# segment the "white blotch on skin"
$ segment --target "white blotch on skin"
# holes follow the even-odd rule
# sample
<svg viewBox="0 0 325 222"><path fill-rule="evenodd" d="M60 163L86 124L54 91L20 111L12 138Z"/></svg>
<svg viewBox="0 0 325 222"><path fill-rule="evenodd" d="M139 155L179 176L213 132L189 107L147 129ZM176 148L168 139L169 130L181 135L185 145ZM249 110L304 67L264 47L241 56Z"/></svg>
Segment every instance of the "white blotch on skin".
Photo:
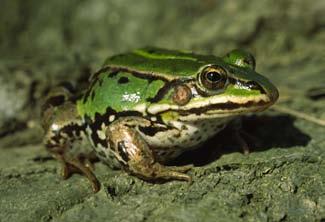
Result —
<svg viewBox="0 0 325 222"><path fill-rule="evenodd" d="M136 103L141 99L140 94L140 92L135 92L137 93L130 93L132 94L127 93L123 94L122 97L122 101L125 102L131 102Z"/></svg>
<svg viewBox="0 0 325 222"><path fill-rule="evenodd" d="M52 124L51 126L51 130L54 131L58 131L60 128L61 127L57 124Z"/></svg>
<svg viewBox="0 0 325 222"><path fill-rule="evenodd" d="M97 130L97 134L98 136L101 140L105 140L106 139L106 135L104 131L102 130Z"/></svg>
<svg viewBox="0 0 325 222"><path fill-rule="evenodd" d="M144 114L145 116L145 112L147 107L148 106L144 103L136 105L133 109L134 109L134 110Z"/></svg>
<svg viewBox="0 0 325 222"><path fill-rule="evenodd" d="M113 122L115 119L115 115L111 115L110 117L109 115L109 122Z"/></svg>

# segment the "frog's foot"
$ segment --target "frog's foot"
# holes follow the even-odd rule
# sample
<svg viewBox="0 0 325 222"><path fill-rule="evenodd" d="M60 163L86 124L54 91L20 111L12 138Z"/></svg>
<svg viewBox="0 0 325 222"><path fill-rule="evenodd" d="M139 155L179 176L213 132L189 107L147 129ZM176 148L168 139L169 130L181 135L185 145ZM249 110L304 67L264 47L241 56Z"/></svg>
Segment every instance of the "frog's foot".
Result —
<svg viewBox="0 0 325 222"><path fill-rule="evenodd" d="M177 166L164 166L167 168L171 170L180 172L184 173L192 169L194 166L193 164L187 164L189 165Z"/></svg>
<svg viewBox="0 0 325 222"><path fill-rule="evenodd" d="M82 153L80 153L77 157L78 161L79 159L81 163L82 162L84 166L88 168L92 171L96 170L95 169L94 163L99 161L99 159L96 154L95 151L93 151L91 152L86 154Z"/></svg>
<svg viewBox="0 0 325 222"><path fill-rule="evenodd" d="M143 162L139 164L141 165L134 163L135 164L130 163L128 170L130 173L135 175L145 180L153 181L156 180L177 180L186 181L192 183L192 178L188 175L184 173L186 172L192 168L192 166L178 166L180 167L174 166L165 166L159 163L143 163Z"/></svg>
<svg viewBox="0 0 325 222"><path fill-rule="evenodd" d="M152 151L146 142L142 137L136 130L132 123L132 119L120 119L120 120L110 125L107 130L106 134L108 139L108 143L111 149L116 153L117 157L121 164L129 173L137 176L145 180L151 180L151 181L159 179L168 180L180 180L187 181L191 182L191 177L185 173L193 167L192 165L178 166L165 166L156 161L154 155ZM134 123L138 125L139 124L146 124L145 120L141 119L137 119Z"/></svg>
<svg viewBox="0 0 325 222"><path fill-rule="evenodd" d="M73 157L68 157L63 155L59 155L57 154L53 156L57 159L59 159L62 164L62 168L61 173L62 177L65 179L69 178L72 174L77 173L81 174L87 177L90 182L92 186L92 188L95 193L99 191L100 189L100 184L96 177L93 173L93 166L91 160L90 160L82 155L79 156L75 158ZM82 156L83 158L80 157Z"/></svg>
<svg viewBox="0 0 325 222"><path fill-rule="evenodd" d="M193 168L193 164L181 166L164 166L159 164L161 169L154 173L158 173L157 177L160 178L168 180L173 180L171 179L186 181L190 183L192 183L192 177L186 174L185 173Z"/></svg>

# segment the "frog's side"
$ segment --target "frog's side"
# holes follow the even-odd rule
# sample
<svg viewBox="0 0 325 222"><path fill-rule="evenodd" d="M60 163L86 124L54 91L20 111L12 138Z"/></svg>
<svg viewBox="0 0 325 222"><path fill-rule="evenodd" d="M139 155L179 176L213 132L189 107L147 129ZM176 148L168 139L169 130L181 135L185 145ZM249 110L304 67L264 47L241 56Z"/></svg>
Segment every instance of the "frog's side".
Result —
<svg viewBox="0 0 325 222"><path fill-rule="evenodd" d="M225 127L228 122L240 114L260 111L265 109L276 101L278 97L278 91L266 78L255 72L255 60L250 54L237 50L232 51L224 57L206 56L183 52L153 48L146 48L109 58L105 63L102 69L92 76L90 86L80 99L75 100L70 92L63 87L55 90L49 95L44 107L43 120L46 133L45 142L47 149L64 164L63 171L64 177L68 177L71 172L77 171L83 173L91 180L95 191L99 190L99 184L92 172L92 167L87 158L69 154L69 150L73 141L81 138L84 134L88 136L99 158L113 168L122 168L134 175L147 180L162 179L175 179L191 181L190 177L185 173L192 166L183 166L175 167L162 165L167 161L173 159L186 150L197 147Z"/></svg>

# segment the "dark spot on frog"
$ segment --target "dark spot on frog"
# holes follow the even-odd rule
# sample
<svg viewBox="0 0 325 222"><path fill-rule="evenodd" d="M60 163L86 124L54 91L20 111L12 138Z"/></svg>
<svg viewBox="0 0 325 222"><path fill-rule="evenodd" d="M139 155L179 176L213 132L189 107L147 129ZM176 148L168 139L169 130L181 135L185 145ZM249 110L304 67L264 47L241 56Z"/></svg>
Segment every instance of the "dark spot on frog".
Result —
<svg viewBox="0 0 325 222"><path fill-rule="evenodd" d="M149 85L150 84L154 81L154 78L148 78L147 80Z"/></svg>
<svg viewBox="0 0 325 222"><path fill-rule="evenodd" d="M166 131L169 129L171 129L171 127L166 127L152 126L144 127L140 126L139 129L141 132L148 136L155 136L155 134L159 132Z"/></svg>
<svg viewBox="0 0 325 222"><path fill-rule="evenodd" d="M94 90L91 94L91 100L94 100L95 94Z"/></svg>
<svg viewBox="0 0 325 222"><path fill-rule="evenodd" d="M105 148L107 148L107 144L106 140L104 140L100 139L98 135L94 126L95 125L90 125L91 131L92 131L90 135L91 139L96 147L97 145L98 147L98 144L102 145Z"/></svg>
<svg viewBox="0 0 325 222"><path fill-rule="evenodd" d="M62 128L60 132L60 136L64 138L64 137L69 139L70 137L70 140L77 139L78 136L79 138L81 134L82 133L80 132L85 130L85 127L76 123L72 123L72 124L67 125Z"/></svg>
<svg viewBox="0 0 325 222"><path fill-rule="evenodd" d="M106 148L108 147L107 141L105 140L100 139L97 133L97 130L101 130L102 123L103 125L104 123L107 127L109 124L109 116L114 115L115 115L115 119L118 119L119 117L130 116L141 116L142 114L136 111L126 111L117 113L115 110L110 107L108 107L103 115L96 112L94 120L93 120L87 115L84 116L84 117L87 127L88 125L91 131L90 137L96 147L99 144Z"/></svg>
<svg viewBox="0 0 325 222"><path fill-rule="evenodd" d="M112 72L107 76L110 78L112 78L116 76L119 72L117 71L113 72Z"/></svg>
<svg viewBox="0 0 325 222"><path fill-rule="evenodd" d="M129 79L128 78L123 76L124 77L120 77L118 81L119 84L124 84L129 82Z"/></svg>
<svg viewBox="0 0 325 222"><path fill-rule="evenodd" d="M103 82L103 79L99 79L98 82L99 86L102 86Z"/></svg>
<svg viewBox="0 0 325 222"><path fill-rule="evenodd" d="M43 104L42 109L44 111L51 107L52 106L58 106L64 103L65 102L65 98L64 95L58 95L60 96L49 97L51 98L47 99L45 103Z"/></svg>
<svg viewBox="0 0 325 222"><path fill-rule="evenodd" d="M53 131L54 135L52 136L50 140L46 145L46 146L48 149L55 148L66 143L68 139L69 143L70 143L74 141L80 136L80 132L85 130L84 126L79 125L75 123L72 124L71 124L64 126L57 131Z"/></svg>
<svg viewBox="0 0 325 222"><path fill-rule="evenodd" d="M117 147L119 155L121 156L124 161L128 162L130 158L129 157L127 150L127 147L125 141L120 141L117 143Z"/></svg>

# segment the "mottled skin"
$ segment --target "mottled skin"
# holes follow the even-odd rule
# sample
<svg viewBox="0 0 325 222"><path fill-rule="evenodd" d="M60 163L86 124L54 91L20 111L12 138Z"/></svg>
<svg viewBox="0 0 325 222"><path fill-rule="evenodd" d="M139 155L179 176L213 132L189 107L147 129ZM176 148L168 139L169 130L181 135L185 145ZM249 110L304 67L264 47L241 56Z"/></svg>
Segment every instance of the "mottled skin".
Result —
<svg viewBox="0 0 325 222"><path fill-rule="evenodd" d="M63 176L67 177L73 172L79 172L85 175L91 180L94 191L99 191L99 184L94 174L90 163L94 159L84 155L72 155L68 152L74 140L81 139L82 135L88 136L99 159L111 167L124 169L131 174L146 180L162 179L166 180L173 179L191 181L191 177L185 173L191 166L167 166L163 164L187 150L195 148L224 128L229 122L237 116L244 113L261 111L273 104L278 99L278 91L266 78L255 72L255 58L250 54L240 50L235 50L222 57L199 55L193 53L153 48L144 48L128 53L114 56L106 60L102 68L92 76L90 85L81 98L77 99L64 87L59 87L50 93L43 108L43 117L46 147L53 155L57 159L63 163Z"/></svg>

